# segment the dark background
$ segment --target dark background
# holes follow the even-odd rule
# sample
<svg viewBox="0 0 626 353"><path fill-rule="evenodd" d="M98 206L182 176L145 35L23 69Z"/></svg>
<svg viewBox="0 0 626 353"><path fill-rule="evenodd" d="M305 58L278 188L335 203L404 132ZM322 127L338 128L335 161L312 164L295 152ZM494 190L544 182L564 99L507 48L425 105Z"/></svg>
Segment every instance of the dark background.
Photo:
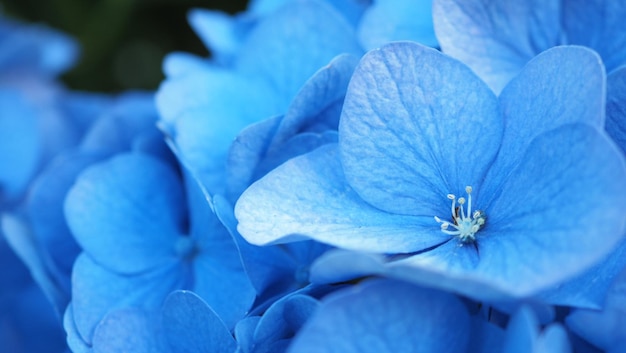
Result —
<svg viewBox="0 0 626 353"><path fill-rule="evenodd" d="M115 92L128 89L156 89L163 78L161 65L164 55L173 51L184 51L206 56L210 54L187 23L186 15L189 9L196 7L218 9L231 13L235 13L245 10L247 0L214 1L208 0L3 0L1 7L5 15L28 22L44 23L71 35L79 41L82 52L80 60L76 66L62 77L67 86L73 89L106 92Z"/></svg>

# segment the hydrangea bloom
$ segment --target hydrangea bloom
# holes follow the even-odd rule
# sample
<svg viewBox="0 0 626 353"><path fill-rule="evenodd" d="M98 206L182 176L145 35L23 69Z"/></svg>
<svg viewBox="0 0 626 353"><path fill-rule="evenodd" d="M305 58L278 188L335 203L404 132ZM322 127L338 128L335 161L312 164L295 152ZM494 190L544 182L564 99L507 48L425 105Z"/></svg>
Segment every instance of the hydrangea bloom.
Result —
<svg viewBox="0 0 626 353"><path fill-rule="evenodd" d="M146 310L154 310L160 306L171 291L178 289L192 289L208 302L230 328L243 316L252 303L255 293L241 265L237 250L229 234L212 213L206 200L193 179L188 179L185 188L173 167L153 157L137 153L120 154L110 160L93 166L83 172L67 196L65 210L69 226L84 252L74 263L72 310L73 319L68 322L74 325L85 343L91 345L98 322L108 313L116 309L134 307Z"/></svg>
<svg viewBox="0 0 626 353"><path fill-rule="evenodd" d="M161 86L157 95L157 102L162 119L161 126L172 141L182 161L196 176L211 195L224 193L226 156L230 144L239 131L249 124L283 113L304 82L320 68L337 55L345 52L360 55L362 51L355 38L354 31L346 21L329 6L317 1L303 1L289 4L267 17L250 31L231 66L223 67L207 63L202 67L195 66L191 69L169 69L181 73L170 76Z"/></svg>
<svg viewBox="0 0 626 353"><path fill-rule="evenodd" d="M623 19L626 14L626 5L621 1L601 0L533 1L513 2L504 0L488 2L473 0L434 0L433 5L433 13L436 35L444 52L466 63L498 93L523 67L528 61L541 52L557 45L572 44L587 46L598 52L602 58L609 72L626 62L626 28L623 24Z"/></svg>
<svg viewBox="0 0 626 353"><path fill-rule="evenodd" d="M340 124L338 145L328 145L302 157L287 162L250 187L237 202L236 211L241 235L255 244L286 242L308 237L340 247L357 250L405 255L395 263L409 266L409 271L430 273L425 282L479 297L493 295L484 286L518 296L528 295L581 272L613 249L624 233L625 222L620 209L625 169L623 158L603 131L603 98L604 70L596 54L581 47L556 48L538 56L497 98L466 66L437 52L412 43L396 43L367 54L357 68L349 86ZM564 196L585 189L585 199ZM593 208L586 207L592 198Z"/></svg>

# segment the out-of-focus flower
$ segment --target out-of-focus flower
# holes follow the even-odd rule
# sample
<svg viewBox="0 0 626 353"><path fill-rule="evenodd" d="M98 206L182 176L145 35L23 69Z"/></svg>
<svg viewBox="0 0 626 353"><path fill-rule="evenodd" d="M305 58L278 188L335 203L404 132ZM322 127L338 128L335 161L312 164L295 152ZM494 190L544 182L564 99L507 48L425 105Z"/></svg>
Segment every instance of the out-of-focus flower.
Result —
<svg viewBox="0 0 626 353"><path fill-rule="evenodd" d="M348 89L340 123L338 145L328 145L287 162L251 186L239 200L235 210L241 234L254 244L286 242L310 238L343 248L398 255L393 265L406 268L407 278L479 298L501 298L502 292L517 296L527 296L582 272L612 250L621 239L626 226L620 204L625 175L624 161L602 129L604 71L596 54L581 47L555 48L537 57L506 88L498 98L465 66L433 50L411 43L396 43L367 54L356 69ZM565 203L563 197L584 189L586 198L569 198ZM586 207L592 198L594 207Z"/></svg>
<svg viewBox="0 0 626 353"><path fill-rule="evenodd" d="M157 159L141 153L119 154L110 160L93 166L82 173L68 194L65 205L65 211L70 229L83 250L83 254L75 262L72 280L72 307L73 323L85 343L90 346L97 324L108 313L116 309L133 307L150 311L160 307L168 294L176 289L191 289L204 299L228 326L232 327L246 313L255 297L255 293L242 267L238 251L229 234L212 212L204 196L193 179L186 179L185 185L173 167Z"/></svg>
<svg viewBox="0 0 626 353"><path fill-rule="evenodd" d="M329 6L317 1L300 1L287 5L261 21L248 34L230 68L225 68L207 63L203 68L168 70L182 73L169 76L157 93L157 104L162 117L160 125L171 140L181 161L194 173L211 195L224 193L226 158L229 146L240 130L252 123L284 113L289 104L306 80L338 54L349 53L361 56L362 50L355 40L354 31L346 21Z"/></svg>
<svg viewBox="0 0 626 353"><path fill-rule="evenodd" d="M498 94L509 81L519 73L527 62L540 53L554 46L569 44L586 46L598 52L609 72L626 63L626 28L623 24L623 20L626 15L626 4L619 1L604 0L530 1L514 2L503 0L487 2L476 0L434 0L433 5L433 12L435 31L443 52L464 62L471 68Z"/></svg>

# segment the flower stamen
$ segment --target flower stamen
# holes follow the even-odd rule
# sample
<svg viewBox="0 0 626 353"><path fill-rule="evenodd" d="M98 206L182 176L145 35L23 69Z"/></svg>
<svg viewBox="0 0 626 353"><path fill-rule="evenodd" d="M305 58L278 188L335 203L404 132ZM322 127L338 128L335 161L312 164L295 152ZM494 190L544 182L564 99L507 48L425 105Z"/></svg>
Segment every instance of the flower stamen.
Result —
<svg viewBox="0 0 626 353"><path fill-rule="evenodd" d="M447 198L452 201L451 206L452 222L445 221L436 216L434 217L435 221L441 224L440 227L441 231L447 234L455 236L463 243L467 243L475 241L476 237L475 235L484 224L486 220L486 216L483 211L477 210L472 213L472 200L471 196L472 190L472 186L466 186L465 190L467 194L467 198L461 197L457 199L455 195L451 194L447 194ZM467 204L467 208L463 207Z"/></svg>

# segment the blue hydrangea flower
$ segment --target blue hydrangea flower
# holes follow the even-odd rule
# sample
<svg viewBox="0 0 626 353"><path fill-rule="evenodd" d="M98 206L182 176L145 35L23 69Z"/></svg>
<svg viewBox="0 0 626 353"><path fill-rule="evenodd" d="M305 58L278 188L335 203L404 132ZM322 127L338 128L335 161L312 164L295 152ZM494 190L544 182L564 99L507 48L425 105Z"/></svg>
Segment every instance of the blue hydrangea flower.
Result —
<svg viewBox="0 0 626 353"><path fill-rule="evenodd" d="M443 52L464 62L471 68L497 93L519 72L528 61L541 52L558 45L571 44L587 46L599 53L606 67L609 72L626 62L626 28L623 24L623 20L626 15L626 4L619 1L603 0L531 1L513 2L504 0L487 2L476 0L434 0L433 5L433 12L435 31Z"/></svg>
<svg viewBox="0 0 626 353"><path fill-rule="evenodd" d="M243 270L237 249L231 237L213 213L194 179L188 178L184 186L174 167L153 157L139 153L126 153L90 167L82 173L68 194L65 204L65 212L69 227L83 250L74 265L72 280L72 316L65 325L75 327L84 342L90 346L98 322L109 312L119 308L134 307L149 311L160 307L168 294L175 289L192 289L206 301L230 327L247 312L256 294Z"/></svg>
<svg viewBox="0 0 626 353"><path fill-rule="evenodd" d="M74 182L78 174L90 165L126 150L149 153L165 158L169 155L161 134L155 125L157 117L153 94L142 92L128 92L115 96L104 97L78 94L65 101L71 105L66 108L76 120L83 119L88 121L77 145L58 154L41 169L29 184L25 199L19 206L2 216L2 226L6 238L30 270L33 277L42 288L59 314L63 312L70 299L70 277L73 263L80 250L68 228L63 211L63 202L68 191Z"/></svg>
<svg viewBox="0 0 626 353"><path fill-rule="evenodd" d="M329 6L317 1L292 2L259 22L247 36L231 66L224 67L207 63L202 67L195 66L191 69L170 69L182 73L168 78L161 86L157 94L157 104L162 117L160 125L171 140L181 161L194 173L211 195L225 192L225 168L228 148L241 129L252 123L284 113L293 98L302 86L318 69L327 64L337 55L345 52L360 56L362 51L356 40L353 28Z"/></svg>
<svg viewBox="0 0 626 353"><path fill-rule="evenodd" d="M404 268L404 276L476 297L498 296L501 292L524 297L580 273L612 250L622 238L626 226L622 211L625 170L623 157L603 131L605 73L596 53L581 47L554 48L536 57L498 97L464 65L436 51L413 43L396 43L368 53L356 69L348 89L340 123L338 145L327 145L282 165L251 186L239 200L235 210L241 234L253 244L286 242L310 238L343 248L396 255L393 264Z"/></svg>

